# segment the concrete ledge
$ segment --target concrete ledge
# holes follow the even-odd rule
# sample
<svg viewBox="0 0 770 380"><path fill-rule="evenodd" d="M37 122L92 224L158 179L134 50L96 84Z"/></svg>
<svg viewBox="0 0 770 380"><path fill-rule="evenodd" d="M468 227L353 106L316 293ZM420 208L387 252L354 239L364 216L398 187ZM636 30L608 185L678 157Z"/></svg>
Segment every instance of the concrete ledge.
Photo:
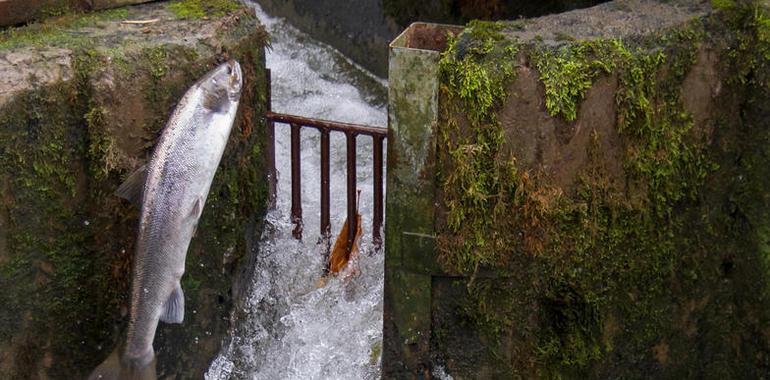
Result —
<svg viewBox="0 0 770 380"><path fill-rule="evenodd" d="M131 4L138 4L148 2L153 0L0 0L0 27L18 25L33 20L38 20L55 15L75 11L90 11L101 10L119 7Z"/></svg>

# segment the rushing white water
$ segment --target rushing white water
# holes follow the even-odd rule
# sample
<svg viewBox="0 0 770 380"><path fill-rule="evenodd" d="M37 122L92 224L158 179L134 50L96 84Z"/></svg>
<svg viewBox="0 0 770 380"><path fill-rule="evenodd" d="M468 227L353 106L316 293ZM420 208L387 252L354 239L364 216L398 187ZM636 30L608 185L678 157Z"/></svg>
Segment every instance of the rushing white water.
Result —
<svg viewBox="0 0 770 380"><path fill-rule="evenodd" d="M277 208L268 214L265 232L261 239L254 274L242 308L234 312L233 326L222 350L205 375L207 379L370 379L380 378L380 355L382 344L383 254L373 252L371 240L372 178L371 138L360 136L357 143L358 187L361 191L360 212L364 215L360 275L349 280L332 278L325 287L317 287L324 264L319 245L320 185L319 134L312 130L303 130L301 146L303 212L305 223L303 242L291 238L292 226L289 222L290 193L289 130L287 126L276 125L276 164L279 172ZM317 42L280 19L270 17L254 4L259 17L271 35L272 48L267 55L267 65L272 71L272 106L275 111L326 119L383 126L387 123L383 95L385 84L348 61L338 51ZM331 133L331 214L333 234L339 232L345 218L346 202L345 179L345 139L340 134Z"/></svg>

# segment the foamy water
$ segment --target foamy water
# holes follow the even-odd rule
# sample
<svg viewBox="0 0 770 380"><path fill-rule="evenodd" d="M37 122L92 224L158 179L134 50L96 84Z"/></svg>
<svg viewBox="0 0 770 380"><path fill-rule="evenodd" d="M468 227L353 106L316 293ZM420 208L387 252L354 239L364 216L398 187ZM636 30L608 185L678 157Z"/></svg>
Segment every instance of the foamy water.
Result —
<svg viewBox="0 0 770 380"><path fill-rule="evenodd" d="M360 211L363 216L363 233L361 244L360 275L348 281L333 278L323 288L317 286L324 264L319 245L320 187L319 132L304 129L301 142L304 228L304 240L298 241L290 236L293 225L289 223L290 193L289 128L276 124L276 164L279 172L277 208L269 213L257 256L255 271L242 307L233 313L233 326L223 348L206 373L206 379L373 379L380 377L380 355L382 344L383 273L383 254L373 252L371 240L372 191L372 167L371 138L359 136L357 145L358 187L361 191ZM254 5L260 19L271 34L272 48L267 54L267 65L272 71L272 106L275 111L333 120L385 126L387 119L383 98L385 82L375 78L348 61L338 52L328 46L318 43L280 19L267 16L258 6ZM331 133L331 217L333 234L339 233L345 218L346 202L345 139L341 134ZM362 79L376 88L361 89Z"/></svg>

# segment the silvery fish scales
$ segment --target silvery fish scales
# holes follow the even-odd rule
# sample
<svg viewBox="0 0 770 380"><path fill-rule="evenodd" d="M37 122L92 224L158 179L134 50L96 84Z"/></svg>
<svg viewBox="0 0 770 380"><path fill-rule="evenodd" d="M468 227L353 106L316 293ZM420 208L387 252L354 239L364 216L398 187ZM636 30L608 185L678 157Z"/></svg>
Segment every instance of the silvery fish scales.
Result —
<svg viewBox="0 0 770 380"><path fill-rule="evenodd" d="M155 378L153 341L158 322L182 323L184 314L184 297L180 282L185 269L186 253L200 217L215 173L223 153L234 121L242 86L242 74L238 63L230 60L207 74L192 86L180 101L163 131L149 162L128 178L118 191L119 195L140 203L141 211L132 280L130 318L125 345L121 347L91 374L92 379L146 379Z"/></svg>

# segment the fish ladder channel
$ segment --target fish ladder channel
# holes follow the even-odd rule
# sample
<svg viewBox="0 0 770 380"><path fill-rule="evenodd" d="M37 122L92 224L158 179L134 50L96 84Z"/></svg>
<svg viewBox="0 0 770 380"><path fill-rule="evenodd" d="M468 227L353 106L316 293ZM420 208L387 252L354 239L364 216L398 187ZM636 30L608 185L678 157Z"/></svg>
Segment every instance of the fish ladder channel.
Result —
<svg viewBox="0 0 770 380"><path fill-rule="evenodd" d="M263 232L254 247L257 251L253 273L236 300L229 333L206 374L206 379L375 379L381 378L382 324L384 271L382 224L384 220L384 170L386 129L370 126L386 124L386 83L359 67L335 50L314 40L281 19L268 16L255 4L257 14L271 35L272 49L267 52L266 62L271 71L271 111L265 115L274 144L267 156L273 157L270 190L274 194ZM330 253L339 249L348 252L355 245L359 253L355 272L334 276L328 274Z"/></svg>

